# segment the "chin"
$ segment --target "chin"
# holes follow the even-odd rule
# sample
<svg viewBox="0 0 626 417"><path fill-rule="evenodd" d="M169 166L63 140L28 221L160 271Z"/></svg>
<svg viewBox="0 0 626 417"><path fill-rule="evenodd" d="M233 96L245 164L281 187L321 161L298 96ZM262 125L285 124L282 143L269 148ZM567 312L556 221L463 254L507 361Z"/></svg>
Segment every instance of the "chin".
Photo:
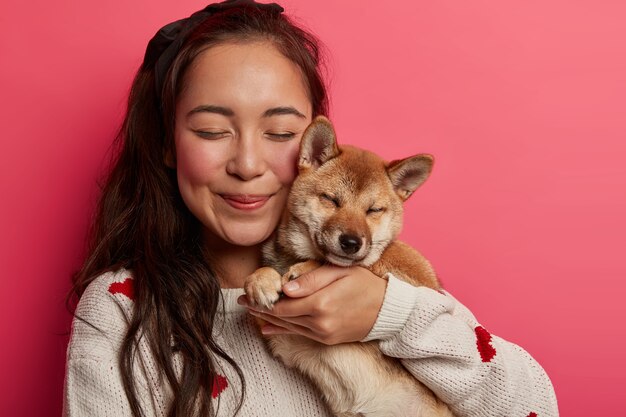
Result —
<svg viewBox="0 0 626 417"><path fill-rule="evenodd" d="M232 230L225 230L223 239L233 245L238 246L254 246L262 243L269 238L274 228L261 228L257 229L249 226L242 226Z"/></svg>

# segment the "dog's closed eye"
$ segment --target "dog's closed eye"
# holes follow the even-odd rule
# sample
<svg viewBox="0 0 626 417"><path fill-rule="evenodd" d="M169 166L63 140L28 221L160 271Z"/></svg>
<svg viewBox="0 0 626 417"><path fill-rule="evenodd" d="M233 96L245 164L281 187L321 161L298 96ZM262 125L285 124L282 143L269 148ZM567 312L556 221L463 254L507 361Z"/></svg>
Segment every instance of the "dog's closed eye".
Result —
<svg viewBox="0 0 626 417"><path fill-rule="evenodd" d="M331 196L325 193L320 194L320 198L327 201L332 202L335 207L339 208L340 206L340 202L338 198Z"/></svg>

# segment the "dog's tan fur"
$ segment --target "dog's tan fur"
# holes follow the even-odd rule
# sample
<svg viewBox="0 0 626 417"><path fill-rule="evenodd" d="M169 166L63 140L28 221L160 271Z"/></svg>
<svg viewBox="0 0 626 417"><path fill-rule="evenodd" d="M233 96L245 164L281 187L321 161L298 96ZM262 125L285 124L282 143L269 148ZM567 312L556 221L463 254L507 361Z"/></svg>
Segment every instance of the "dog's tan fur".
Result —
<svg viewBox="0 0 626 417"><path fill-rule="evenodd" d="M428 178L433 162L432 156L423 154L388 164L373 153L349 146L337 147L334 129L325 117L317 117L305 132L300 147L299 174L293 184L285 212L274 236L264 247L264 267L256 271L245 283L245 291L252 303L269 308L279 299L282 285L325 262L341 266L361 265L384 279L389 273L414 285L439 289L439 284L430 263L413 248L395 239L402 226L403 202ZM325 345L298 335L274 335L268 337L271 351L288 366L297 368L317 385L331 409L338 416L365 416L370 417L411 416L430 417L453 416L447 406L435 397L433 393L408 373L398 360L382 355L376 342ZM357 251L350 237L362 242Z"/></svg>

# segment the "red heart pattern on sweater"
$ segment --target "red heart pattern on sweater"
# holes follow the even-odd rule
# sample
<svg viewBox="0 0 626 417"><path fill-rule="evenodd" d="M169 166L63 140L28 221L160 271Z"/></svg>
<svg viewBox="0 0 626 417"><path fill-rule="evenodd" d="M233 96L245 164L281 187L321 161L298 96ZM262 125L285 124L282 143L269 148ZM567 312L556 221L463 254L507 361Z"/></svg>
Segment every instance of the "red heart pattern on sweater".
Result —
<svg viewBox="0 0 626 417"><path fill-rule="evenodd" d="M477 326L475 329L477 340L477 347L483 362L490 362L496 354L496 350L491 344L492 337L490 333L485 329L481 326Z"/></svg>
<svg viewBox="0 0 626 417"><path fill-rule="evenodd" d="M112 294L117 294L119 293L124 295L131 300L134 300L134 293L133 282L132 278L128 277L122 282L115 282L110 285L108 291Z"/></svg>
<svg viewBox="0 0 626 417"><path fill-rule="evenodd" d="M212 398L217 398L223 390L227 388L228 386L228 382L226 378L227 377L221 376L223 375L216 374L213 379L212 390Z"/></svg>
<svg viewBox="0 0 626 417"><path fill-rule="evenodd" d="M537 413L533 412L532 412L526 417L538 417Z"/></svg>
<svg viewBox="0 0 626 417"><path fill-rule="evenodd" d="M108 291L112 294L122 294L129 298L130 300L134 300L134 294L133 281L131 277L127 277L123 282L115 282L110 285ZM228 386L228 382L225 376L220 375L216 374L213 380L212 389L212 397L217 398Z"/></svg>

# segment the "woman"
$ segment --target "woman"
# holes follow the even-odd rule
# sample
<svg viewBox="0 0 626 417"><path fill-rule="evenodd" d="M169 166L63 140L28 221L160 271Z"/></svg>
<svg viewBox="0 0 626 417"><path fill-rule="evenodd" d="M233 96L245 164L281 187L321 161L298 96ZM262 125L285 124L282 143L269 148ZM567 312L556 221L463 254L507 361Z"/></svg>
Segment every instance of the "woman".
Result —
<svg viewBox="0 0 626 417"><path fill-rule="evenodd" d="M196 415L313 416L330 415L311 383L270 356L241 298L244 278L260 266L260 246L270 236L278 222L295 170L299 139L313 117L327 114L326 92L320 75L320 57L315 39L285 18L281 7L237 0L211 5L188 18L165 26L151 41L131 91L126 118L119 137L119 154L103 190L91 235L90 253L74 281L73 292L79 299L68 351L64 406L66 415L154 415L189 416ZM558 414L553 389L544 371L524 350L487 333L461 304L448 294L412 287L392 277L388 283L362 268L338 268L325 266L293 282L283 290L291 299L290 315L281 314L281 302L265 317L270 323L263 328L263 333L296 332L326 343L379 339L384 354L399 358L414 376L427 385L460 416L553 416ZM294 325L298 316L309 316L309 326Z"/></svg>

